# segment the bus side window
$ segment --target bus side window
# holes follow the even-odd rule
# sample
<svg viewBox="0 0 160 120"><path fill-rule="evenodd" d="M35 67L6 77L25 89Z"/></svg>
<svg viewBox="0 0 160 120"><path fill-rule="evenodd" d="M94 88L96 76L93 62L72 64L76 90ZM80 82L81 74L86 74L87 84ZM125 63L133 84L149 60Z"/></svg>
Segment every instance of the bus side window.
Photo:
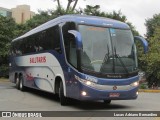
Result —
<svg viewBox="0 0 160 120"><path fill-rule="evenodd" d="M23 54L32 53L36 52L34 48L34 44L35 40L34 39L34 35L31 35L31 36L24 38L23 42L22 40L22 46L21 44L22 50L22 52Z"/></svg>
<svg viewBox="0 0 160 120"><path fill-rule="evenodd" d="M16 56L21 55L22 55L22 49L21 44L22 46L21 41L23 40L18 40L20 41L16 41L15 44L15 52Z"/></svg>
<svg viewBox="0 0 160 120"><path fill-rule="evenodd" d="M15 43L16 42L12 43L11 44L10 53L12 56L16 56Z"/></svg>
<svg viewBox="0 0 160 120"><path fill-rule="evenodd" d="M54 43L53 41L54 46L54 50L60 53L63 51L61 51L60 40L60 32L58 24L56 27L55 25L54 34Z"/></svg>
<svg viewBox="0 0 160 120"><path fill-rule="evenodd" d="M76 28L75 23L71 22L66 23L62 28L63 36L63 37L65 48L66 56L69 63L76 68L77 68L77 59L76 48L76 44L74 39L75 39L73 35L69 33L68 34L68 30L75 30Z"/></svg>
<svg viewBox="0 0 160 120"><path fill-rule="evenodd" d="M57 26L59 25L55 26L45 30L46 31L41 31L41 32L36 34L36 39L34 49L35 47L35 51L51 50L54 50L60 53L61 53L60 40L59 27Z"/></svg>
<svg viewBox="0 0 160 120"><path fill-rule="evenodd" d="M36 47L38 52L39 51L47 50L46 42L45 38L46 40L46 31L42 31L38 33L37 32L35 39L36 37L36 42L35 46L36 44L35 49Z"/></svg>
<svg viewBox="0 0 160 120"><path fill-rule="evenodd" d="M47 28L46 35L46 45L48 50L52 50L52 49L60 53L61 53L60 41L59 26L57 25L52 27L48 29Z"/></svg>

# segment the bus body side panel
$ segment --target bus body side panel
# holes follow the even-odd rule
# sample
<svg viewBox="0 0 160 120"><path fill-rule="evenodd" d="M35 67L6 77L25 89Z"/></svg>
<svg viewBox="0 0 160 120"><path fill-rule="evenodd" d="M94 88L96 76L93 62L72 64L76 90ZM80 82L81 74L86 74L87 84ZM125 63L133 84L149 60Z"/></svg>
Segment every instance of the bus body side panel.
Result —
<svg viewBox="0 0 160 120"><path fill-rule="evenodd" d="M66 86L66 96L70 98L79 99L79 94L80 90L79 92L80 88L79 90L80 87L77 80L74 78L74 75L78 73L77 72L73 72L73 70L68 66L66 67L64 67L64 71Z"/></svg>
<svg viewBox="0 0 160 120"><path fill-rule="evenodd" d="M16 78L15 79L16 75L19 75L17 74L22 73L24 71L22 67L18 67L15 62L15 57L14 56L10 56L9 62L10 60L9 67L9 80L14 83L17 81L15 80Z"/></svg>
<svg viewBox="0 0 160 120"><path fill-rule="evenodd" d="M59 61L56 59L62 60L62 55L59 54L55 52L51 52L53 53L42 53L29 55L16 57L12 61L15 61L15 64L12 62L12 68L10 73L11 75L11 81L14 82L14 78L15 72L24 74L23 75L24 83L25 86L42 90L54 93L54 89L55 77L57 76L61 77L63 82L65 83L63 71Z"/></svg>

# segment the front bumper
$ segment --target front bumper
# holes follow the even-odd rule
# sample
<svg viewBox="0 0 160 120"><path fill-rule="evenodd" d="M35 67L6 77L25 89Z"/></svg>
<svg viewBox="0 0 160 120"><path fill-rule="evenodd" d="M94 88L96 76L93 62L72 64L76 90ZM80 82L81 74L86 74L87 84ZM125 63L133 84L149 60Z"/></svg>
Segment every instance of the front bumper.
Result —
<svg viewBox="0 0 160 120"><path fill-rule="evenodd" d="M131 89L125 90L98 90L94 88L88 87L90 86L86 86L82 84L80 85L82 85L79 91L80 91L79 96L79 100L123 100L136 99L138 95L137 93L138 91L138 87L132 87ZM82 95L82 92L86 92L86 95Z"/></svg>

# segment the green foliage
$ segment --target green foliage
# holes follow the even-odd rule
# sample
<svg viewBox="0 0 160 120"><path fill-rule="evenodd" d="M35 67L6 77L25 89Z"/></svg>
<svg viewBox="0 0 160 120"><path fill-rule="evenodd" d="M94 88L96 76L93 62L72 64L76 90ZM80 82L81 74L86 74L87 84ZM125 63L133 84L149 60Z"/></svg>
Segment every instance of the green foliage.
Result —
<svg viewBox="0 0 160 120"><path fill-rule="evenodd" d="M54 10L50 10L44 11L39 10L38 12L40 12L34 16L24 24L18 25L17 26L19 29L19 34L23 34L32 29L44 23L57 17L61 15L69 14L73 14L76 13L72 11L70 7L69 9L66 14L66 11L61 7L62 8L58 7Z"/></svg>
<svg viewBox="0 0 160 120"><path fill-rule="evenodd" d="M13 19L4 17L2 16L0 16L0 56L2 57L6 57L8 54L9 44L12 39L14 36L15 35L14 31L16 27L15 25L16 25Z"/></svg>
<svg viewBox="0 0 160 120"><path fill-rule="evenodd" d="M158 82L160 79L160 27L157 27L155 30L155 31L153 35L154 36L150 38L149 43L149 51L146 55L142 55L142 57L140 59L143 64L143 65L142 69L146 71L147 72L148 82L150 87L153 82L156 84L158 84Z"/></svg>
<svg viewBox="0 0 160 120"><path fill-rule="evenodd" d="M156 14L152 17L154 18L147 19L145 24L147 28L146 38L147 37L148 38L153 37L153 36L155 32L155 28L160 27L160 14Z"/></svg>
<svg viewBox="0 0 160 120"><path fill-rule="evenodd" d="M50 15L51 13L51 11L47 10L49 11L40 11L39 9L39 14L36 14L35 17L34 15L32 19L28 20L25 24L21 25L22 27L22 29L21 29L23 33L24 33L42 24L52 19L54 17Z"/></svg>
<svg viewBox="0 0 160 120"><path fill-rule="evenodd" d="M125 15L124 16L120 10L118 12L114 11L110 13L106 14L106 17L110 18L124 22L127 22L127 19ZM130 24L131 24L131 23L130 22Z"/></svg>
<svg viewBox="0 0 160 120"><path fill-rule="evenodd" d="M160 84L160 58L159 60L160 56L160 14L156 14L152 17L154 18L147 19L145 24L147 28L147 32L146 36L148 40L149 44L149 50L147 54L148 55L143 55L141 51L143 50L138 50L140 51L139 53L140 57L139 55L139 61L141 69L144 69L142 70L146 71L147 75L148 85L149 88L153 87L153 83L156 87L157 86L159 82Z"/></svg>
<svg viewBox="0 0 160 120"><path fill-rule="evenodd" d="M0 74L5 73L3 72L8 70L8 60L9 48L11 40L16 36L16 24L12 18L8 18L6 17L0 16Z"/></svg>
<svg viewBox="0 0 160 120"><path fill-rule="evenodd" d="M98 5L93 6L89 5L87 5L85 9L84 8L83 13L87 15L100 16L105 16L105 13L102 13L100 10L100 6Z"/></svg>
<svg viewBox="0 0 160 120"><path fill-rule="evenodd" d="M147 85L145 83L141 83L143 84L140 84L139 88L142 89L147 89Z"/></svg>
<svg viewBox="0 0 160 120"><path fill-rule="evenodd" d="M67 5L66 10L61 6L60 1L61 0L55 0L53 1L57 1L58 9L61 11L62 8L63 10L66 14L69 12L73 12L75 9L77 5L78 1L79 0L69 0L68 1ZM72 7L71 5L72 1L74 3ZM66 0L66 1L67 1L67 0Z"/></svg>

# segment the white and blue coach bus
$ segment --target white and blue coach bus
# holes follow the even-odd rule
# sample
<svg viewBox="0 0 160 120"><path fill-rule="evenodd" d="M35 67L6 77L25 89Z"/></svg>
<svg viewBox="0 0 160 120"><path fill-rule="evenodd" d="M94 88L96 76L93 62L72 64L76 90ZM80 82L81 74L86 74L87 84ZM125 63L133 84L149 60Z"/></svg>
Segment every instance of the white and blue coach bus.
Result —
<svg viewBox="0 0 160 120"><path fill-rule="evenodd" d="M9 67L10 67L9 79L16 84L17 89L23 90L27 87L58 94L60 98L61 105L66 105L68 98L71 98L81 100L103 100L107 104L111 102L111 100L123 100L136 99L138 94L138 88L139 84L137 56L135 42L135 40L140 40L146 53L148 45L145 39L138 37L133 37L131 30L127 24L115 20L104 18L91 16L77 15L65 15L52 20L41 25L35 28L21 36L11 41L11 50Z"/></svg>

